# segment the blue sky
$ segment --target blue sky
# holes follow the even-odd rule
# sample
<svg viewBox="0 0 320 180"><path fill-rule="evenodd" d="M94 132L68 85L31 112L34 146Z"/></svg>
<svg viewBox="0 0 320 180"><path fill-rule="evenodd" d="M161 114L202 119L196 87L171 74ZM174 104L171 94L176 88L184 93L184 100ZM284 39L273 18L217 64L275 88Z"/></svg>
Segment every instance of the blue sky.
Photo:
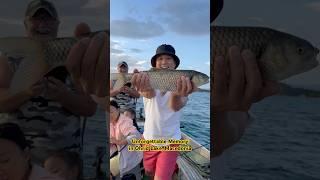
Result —
<svg viewBox="0 0 320 180"><path fill-rule="evenodd" d="M267 0L262 1L252 0L225 0L224 8L216 21L217 25L234 26L256 26L269 27L292 34L305 39L312 43L315 47L320 48L320 25L319 21L320 13L320 0ZM320 66L319 66L313 70L293 77L284 81L291 85L312 89L320 90Z"/></svg>
<svg viewBox="0 0 320 180"><path fill-rule="evenodd" d="M162 44L170 44L174 46L176 50L176 54L180 59L180 65L177 69L193 69L210 75L209 60L210 62L210 44L209 40L210 36L209 27L209 0L177 0L173 1L167 0L155 0L151 1L143 0L132 1L126 0L115 0L110 2L111 9L110 16L111 40L111 72L115 72L118 61L126 61L129 65L129 72L132 72L134 68L141 70L147 70L151 67L150 60L155 53L157 47ZM204 87L208 88L209 84Z"/></svg>

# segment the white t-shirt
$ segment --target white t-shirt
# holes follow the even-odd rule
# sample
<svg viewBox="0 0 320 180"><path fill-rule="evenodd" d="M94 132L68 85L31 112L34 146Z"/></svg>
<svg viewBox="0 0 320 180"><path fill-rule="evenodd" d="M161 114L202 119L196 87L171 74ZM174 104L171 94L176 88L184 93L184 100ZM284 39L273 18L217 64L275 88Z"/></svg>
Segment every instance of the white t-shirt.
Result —
<svg viewBox="0 0 320 180"><path fill-rule="evenodd" d="M156 96L150 99L144 97L143 99L145 110L145 121L143 137L148 140L157 139L162 139L166 140L171 139L181 139L180 122L181 114L181 110L176 112L168 107L168 102L172 92L168 91L162 96L160 90L155 90Z"/></svg>

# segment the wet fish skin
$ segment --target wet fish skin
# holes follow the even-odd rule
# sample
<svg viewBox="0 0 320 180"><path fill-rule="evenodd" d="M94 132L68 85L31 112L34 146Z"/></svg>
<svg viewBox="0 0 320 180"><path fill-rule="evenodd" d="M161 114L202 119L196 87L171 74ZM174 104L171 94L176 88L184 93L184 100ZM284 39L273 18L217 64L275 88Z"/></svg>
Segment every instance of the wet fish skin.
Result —
<svg viewBox="0 0 320 180"><path fill-rule="evenodd" d="M21 59L12 79L11 84L9 91L12 94L25 90L38 81L48 72L56 67L60 66L64 66L69 52L73 45L79 41L80 39L73 37L55 38L49 39L45 41L41 41L34 39L26 37L5 37L0 39L0 50L1 54L10 58ZM86 36L92 37L96 34L103 31L97 31L89 34Z"/></svg>
<svg viewBox="0 0 320 180"><path fill-rule="evenodd" d="M212 57L221 56L227 57L228 48L236 44L241 50L250 49L256 56L258 65L264 79L279 81L300 73L302 73L312 69L320 63L316 59L319 50L312 45L312 44L305 40L292 35L269 28L259 27L237 27L215 26L211 26L211 48ZM213 71L213 63L211 63L211 68Z"/></svg>
<svg viewBox="0 0 320 180"><path fill-rule="evenodd" d="M150 84L153 89L157 89L163 91L175 91L176 89L176 83L178 79L182 76L188 77L193 82L196 87L198 87L205 84L209 82L209 77L205 74L192 70L177 70L161 69L157 70L153 69L154 70L146 71L141 71L148 75L150 82ZM116 81L113 87L117 89L123 86L126 82L130 82L131 79L133 74L131 73L126 74L120 73L111 73L110 76L110 80L112 81Z"/></svg>

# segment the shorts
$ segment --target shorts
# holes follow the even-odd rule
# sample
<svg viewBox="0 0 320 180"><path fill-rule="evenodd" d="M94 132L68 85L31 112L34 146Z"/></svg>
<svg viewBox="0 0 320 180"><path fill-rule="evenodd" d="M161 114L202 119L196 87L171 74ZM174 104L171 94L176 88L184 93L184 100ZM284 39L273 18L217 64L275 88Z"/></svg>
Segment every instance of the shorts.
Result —
<svg viewBox="0 0 320 180"><path fill-rule="evenodd" d="M163 180L169 180L171 179L174 172L177 168L177 166L176 161L179 154L179 152L177 151L144 151L143 154L143 160L144 168L147 174L152 175L159 177Z"/></svg>

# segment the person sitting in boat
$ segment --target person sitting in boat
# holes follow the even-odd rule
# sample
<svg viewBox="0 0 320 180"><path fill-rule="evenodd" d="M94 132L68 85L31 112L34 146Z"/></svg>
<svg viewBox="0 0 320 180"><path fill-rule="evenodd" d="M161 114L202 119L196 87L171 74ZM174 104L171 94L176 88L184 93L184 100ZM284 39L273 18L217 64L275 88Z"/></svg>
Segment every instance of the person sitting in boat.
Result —
<svg viewBox="0 0 320 180"><path fill-rule="evenodd" d="M2 123L0 126L0 155L1 153L0 160L0 179L3 180L62 180L62 179L48 172L43 168L37 165L31 163L31 156L29 150L29 145L22 131L19 126L13 123Z"/></svg>
<svg viewBox="0 0 320 180"><path fill-rule="evenodd" d="M194 86L190 80L190 79L182 76L177 82L177 91L173 92L160 92L160 90L153 89L150 84L149 79L147 74L142 72L136 72L133 76L131 81L143 97L143 101L145 110L145 123L143 137L147 140L153 140L162 139L166 140L173 139L180 140L182 137L180 129L180 121L182 112L182 108L187 104L188 96L194 91ZM143 161L146 174L150 176L154 176L154 179L159 179L164 180L171 179L174 173L176 166L176 161L179 153L176 151L144 151L144 156ZM180 63L179 57L175 55L175 50L173 46L166 44L162 44L157 48L156 53L151 59L151 66L157 69L176 69Z"/></svg>
<svg viewBox="0 0 320 180"><path fill-rule="evenodd" d="M44 167L47 171L64 179L69 180L79 180L81 179L82 171L82 160L80 156L77 152L65 151L66 150L61 150L53 153L46 159L44 163Z"/></svg>
<svg viewBox="0 0 320 180"><path fill-rule="evenodd" d="M140 139L141 135L133 124L132 120L121 113L120 112L119 106L116 101L112 100L110 102L110 153L111 157L110 162L110 171L113 176L119 176L121 177L133 169L139 169L142 158L142 153L138 151L129 151L127 145L130 144L132 139ZM136 175L139 180L139 173Z"/></svg>
<svg viewBox="0 0 320 180"><path fill-rule="evenodd" d="M72 76L66 69L61 67L47 73L46 76L30 87L17 93L9 93L16 73L17 73L22 61L35 61L35 59L18 58L18 59L12 57L0 56L0 122L10 122L18 124L24 133L26 138L30 143L31 160L37 164L42 165L48 154L51 152L62 148L81 153L82 149L81 136L82 129L81 125L83 117L92 116L96 111L96 103L92 100L88 94L84 93L81 87L74 82ZM57 10L55 6L52 2L45 0L31 0L26 9L24 23L27 37L41 41L45 41L57 37L60 22ZM40 71L36 67L33 71Z"/></svg>
<svg viewBox="0 0 320 180"><path fill-rule="evenodd" d="M114 86L114 82L112 81L110 81L110 93L111 99L116 101L118 104L120 108L121 113L123 113L125 110L130 108L131 109L136 110L136 99L140 97L140 95L135 89L131 87L131 83L129 82L125 84L125 85L118 89L114 89L113 86ZM128 73L129 68L128 65L125 61L122 61L118 63L117 67L118 73Z"/></svg>

